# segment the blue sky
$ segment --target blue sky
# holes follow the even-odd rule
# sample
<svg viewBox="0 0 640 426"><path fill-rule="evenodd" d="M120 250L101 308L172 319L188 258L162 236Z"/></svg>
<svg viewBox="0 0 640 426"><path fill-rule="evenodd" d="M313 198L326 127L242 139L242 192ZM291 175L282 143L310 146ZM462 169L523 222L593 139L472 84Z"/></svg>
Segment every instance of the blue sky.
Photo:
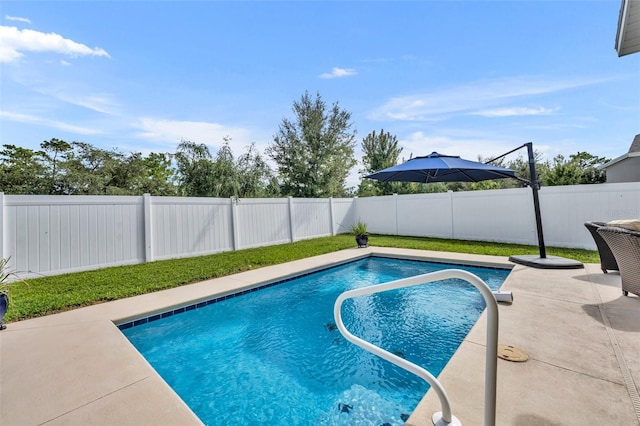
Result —
<svg viewBox="0 0 640 426"><path fill-rule="evenodd" d="M41 142L52 138L86 142L101 148L132 152L174 152L181 139L208 144L214 153L228 135L236 157L253 141L261 151L271 143L283 118L292 118L292 105L304 92L319 93L328 105L336 102L351 114L358 138L357 159L361 157L360 142L369 132L382 129L398 136L405 157L439 152L471 159L495 156L529 141L548 158L585 151L612 159L627 152L635 134L640 133L640 53L618 58L614 48L620 1L424 1L420 2L306 1L22 1L7 0L0 7L0 142L36 149ZM349 184L357 185L355 167Z"/></svg>

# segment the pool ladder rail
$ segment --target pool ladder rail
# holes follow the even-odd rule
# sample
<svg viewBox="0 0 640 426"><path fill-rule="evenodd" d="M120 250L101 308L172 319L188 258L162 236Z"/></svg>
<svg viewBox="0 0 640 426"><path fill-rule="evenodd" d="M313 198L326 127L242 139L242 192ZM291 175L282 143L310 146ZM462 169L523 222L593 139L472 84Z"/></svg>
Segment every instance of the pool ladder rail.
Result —
<svg viewBox="0 0 640 426"><path fill-rule="evenodd" d="M482 279L467 271L456 269L447 269L389 282L351 290L342 293L337 299L334 305L334 315L336 324L340 332L347 340L384 359L420 377L431 385L440 400L442 411L433 414L432 421L435 426L462 426L460 420L452 415L449 399L442 385L433 375L423 368L358 337L349 332L344 325L341 314L341 307L345 300L356 297L448 279L462 279L474 285L481 293L485 300L487 308L487 331L486 344L484 426L495 426L496 408L497 353L498 339L498 309L496 297L491 289Z"/></svg>

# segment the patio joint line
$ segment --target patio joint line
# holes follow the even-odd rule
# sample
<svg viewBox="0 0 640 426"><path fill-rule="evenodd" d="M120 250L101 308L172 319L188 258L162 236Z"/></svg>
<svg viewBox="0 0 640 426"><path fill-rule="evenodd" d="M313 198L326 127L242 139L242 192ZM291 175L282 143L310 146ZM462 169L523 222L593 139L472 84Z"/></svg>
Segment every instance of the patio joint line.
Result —
<svg viewBox="0 0 640 426"><path fill-rule="evenodd" d="M616 337L613 331L604 306L603 306L601 296L596 292L599 300L598 304L600 313L602 317L618 363L624 382L626 386L639 424L640 424L640 396L636 386L631 375Z"/></svg>
<svg viewBox="0 0 640 426"><path fill-rule="evenodd" d="M529 362L535 362L546 365L550 367L557 368L571 373L589 377L593 379L603 381L618 386L624 386L627 384L624 382L620 383L620 382L610 380L606 378L593 375L586 372L580 371L561 365L535 358L529 354ZM465 337L464 342L484 348L486 344L466 339ZM504 362L509 362L502 360L498 360Z"/></svg>
<svg viewBox="0 0 640 426"><path fill-rule="evenodd" d="M542 295L537 293L524 291L519 291L518 295L522 295L537 298L556 301L580 306L584 305L584 301L577 301L565 298Z"/></svg>
<svg viewBox="0 0 640 426"><path fill-rule="evenodd" d="M549 362L534 358L530 358L529 361L532 361L552 367L576 374L584 376L597 380L605 382L618 386L626 386L626 383L612 380L602 377L591 374L587 372L580 371L567 367L557 364Z"/></svg>
<svg viewBox="0 0 640 426"><path fill-rule="evenodd" d="M39 424L40 426L48 424L54 421L72 413L80 409L90 405L98 401L114 394L122 390L130 387L144 381L149 379L150 376L147 376L140 379L119 388L105 394L99 397L87 402L67 411L58 415Z"/></svg>

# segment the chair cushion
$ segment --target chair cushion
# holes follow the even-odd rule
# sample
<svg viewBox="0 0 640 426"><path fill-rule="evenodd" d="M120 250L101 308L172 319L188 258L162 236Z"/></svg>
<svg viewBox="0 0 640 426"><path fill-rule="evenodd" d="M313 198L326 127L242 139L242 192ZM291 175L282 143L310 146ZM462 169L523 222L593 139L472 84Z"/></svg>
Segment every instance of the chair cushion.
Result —
<svg viewBox="0 0 640 426"><path fill-rule="evenodd" d="M634 231L640 231L640 219L625 219L623 220L614 220L607 223L607 226L611 226L618 227Z"/></svg>

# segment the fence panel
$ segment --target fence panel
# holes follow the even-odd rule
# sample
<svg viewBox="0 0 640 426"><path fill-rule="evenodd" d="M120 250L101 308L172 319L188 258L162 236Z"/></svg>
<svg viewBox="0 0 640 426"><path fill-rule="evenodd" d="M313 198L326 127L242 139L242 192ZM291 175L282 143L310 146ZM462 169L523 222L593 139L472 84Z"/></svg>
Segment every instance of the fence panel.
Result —
<svg viewBox="0 0 640 426"><path fill-rule="evenodd" d="M460 192L453 193L453 234L455 239L506 242L535 245L537 241L535 217L531 192L529 188Z"/></svg>
<svg viewBox="0 0 640 426"><path fill-rule="evenodd" d="M292 241L290 224L289 199L264 198L266 199L239 199L236 206L237 212L238 245L236 249L255 247L289 242Z"/></svg>
<svg viewBox="0 0 640 426"><path fill-rule="evenodd" d="M292 199L293 207L292 206L293 216L292 221L293 237L293 241L331 235L331 212L330 199L304 199Z"/></svg>
<svg viewBox="0 0 640 426"><path fill-rule="evenodd" d="M349 233L350 231L351 224L355 222L356 220L354 199L350 198L337 198L333 200L333 209L334 231L336 234Z"/></svg>
<svg viewBox="0 0 640 426"><path fill-rule="evenodd" d="M397 197L398 224L397 227L399 235L426 236L440 238L453 238L452 217L452 193L447 193L406 195Z"/></svg>
<svg viewBox="0 0 640 426"><path fill-rule="evenodd" d="M158 260L172 258L210 254L233 249L233 240L231 216L231 203L230 199L195 197L151 197L152 253L153 259Z"/></svg>
<svg viewBox="0 0 640 426"><path fill-rule="evenodd" d="M545 187L540 192L540 198L544 230L545 244L552 246L582 248L596 250L596 245L583 224L587 221L599 221L606 222L617 219L623 219L640 218L640 182L626 183Z"/></svg>
<svg viewBox="0 0 640 426"><path fill-rule="evenodd" d="M4 220L4 257L11 257L11 267L18 271L36 274L45 274L78 271L113 265L136 263L143 261L143 227L144 223L142 197L68 196L39 196L5 195L3 212Z"/></svg>
<svg viewBox="0 0 640 426"><path fill-rule="evenodd" d="M354 217L354 222L361 221L367 223L369 232L374 233L394 235L398 235L397 221L396 200L397 196L382 196L378 197L357 198L355 201Z"/></svg>

